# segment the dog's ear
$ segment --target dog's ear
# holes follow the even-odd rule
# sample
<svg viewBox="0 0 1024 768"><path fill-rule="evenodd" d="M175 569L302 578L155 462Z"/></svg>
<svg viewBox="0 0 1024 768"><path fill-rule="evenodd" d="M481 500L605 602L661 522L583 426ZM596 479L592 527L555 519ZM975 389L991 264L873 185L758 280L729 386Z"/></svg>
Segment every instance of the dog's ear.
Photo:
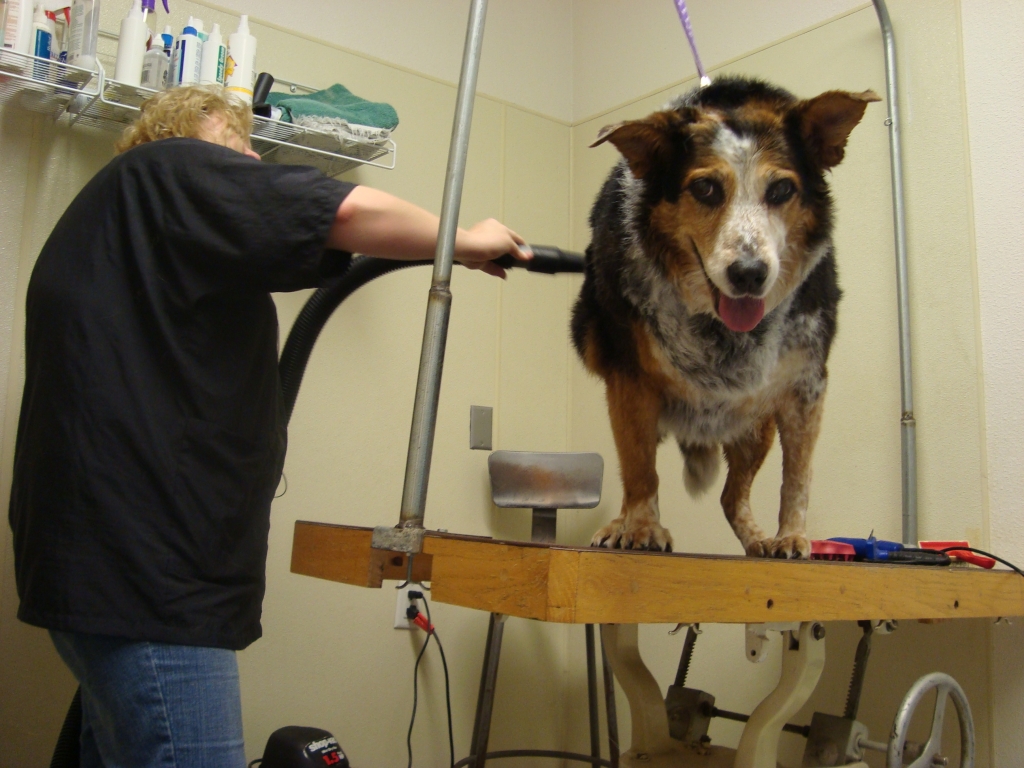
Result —
<svg viewBox="0 0 1024 768"><path fill-rule="evenodd" d="M882 100L874 91L868 90L860 93L853 93L842 91L829 91L809 100L799 102L794 108L801 136L814 162L822 169L832 168L842 161L849 134L862 118L868 103Z"/></svg>
<svg viewBox="0 0 1024 768"><path fill-rule="evenodd" d="M595 147L607 141L613 144L627 161L634 177L639 179L644 177L655 163L670 150L674 134L678 136L687 121L678 111L664 111L655 113L641 120L622 122L602 128L597 138L589 147Z"/></svg>

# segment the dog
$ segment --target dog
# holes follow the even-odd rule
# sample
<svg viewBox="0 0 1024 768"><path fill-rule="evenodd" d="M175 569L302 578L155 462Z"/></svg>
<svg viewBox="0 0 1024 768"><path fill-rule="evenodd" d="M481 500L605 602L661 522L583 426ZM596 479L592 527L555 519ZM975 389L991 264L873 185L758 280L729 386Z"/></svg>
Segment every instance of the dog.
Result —
<svg viewBox="0 0 1024 768"><path fill-rule="evenodd" d="M715 482L722 452L729 468L721 500L726 517L748 556L806 558L811 554L805 528L813 450L821 423L827 379L826 363L835 331L840 291L832 242L833 209L825 172L842 162L848 137L877 94L830 91L805 101L764 81L736 77L720 79L681 97L648 117L604 127L591 147L610 141L623 156L605 181L590 214L592 239L586 253L585 277L571 317L572 341L586 368L604 381L624 492L620 516L593 535L592 546L672 551L672 537L660 522L656 452L661 439L673 434L684 457L684 487L695 497ZM778 432L784 455L778 534L767 537L750 513L750 487Z"/></svg>

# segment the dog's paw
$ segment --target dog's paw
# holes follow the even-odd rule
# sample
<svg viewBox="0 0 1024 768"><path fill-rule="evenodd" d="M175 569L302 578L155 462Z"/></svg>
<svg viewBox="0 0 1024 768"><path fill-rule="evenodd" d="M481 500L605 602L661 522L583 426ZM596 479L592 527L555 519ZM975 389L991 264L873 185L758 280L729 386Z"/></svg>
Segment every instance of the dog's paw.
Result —
<svg viewBox="0 0 1024 768"><path fill-rule="evenodd" d="M592 538L591 546L614 549L650 550L672 552L672 538L668 530L654 519L628 521L620 517L598 530Z"/></svg>
<svg viewBox="0 0 1024 768"><path fill-rule="evenodd" d="M783 537L760 539L752 542L745 547L746 555L752 557L766 557L784 559L809 559L811 549L809 541L803 535L791 535Z"/></svg>
<svg viewBox="0 0 1024 768"><path fill-rule="evenodd" d="M748 557L771 557L771 549L774 539L766 538L753 541L745 546L745 552Z"/></svg>
<svg viewBox="0 0 1024 768"><path fill-rule="evenodd" d="M770 545L770 552L772 557L783 559L806 559L810 558L811 548L809 540L803 535L796 534L777 538L773 540Z"/></svg>

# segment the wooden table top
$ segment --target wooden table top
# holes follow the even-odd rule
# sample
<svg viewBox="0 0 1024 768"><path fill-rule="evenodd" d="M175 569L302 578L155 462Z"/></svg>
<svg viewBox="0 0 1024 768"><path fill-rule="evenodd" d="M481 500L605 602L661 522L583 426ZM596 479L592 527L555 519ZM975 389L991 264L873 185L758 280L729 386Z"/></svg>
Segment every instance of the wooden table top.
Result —
<svg viewBox="0 0 1024 768"><path fill-rule="evenodd" d="M431 582L433 600L475 609L554 622L608 624L655 623L742 623L879 619L932 619L1024 616L1024 578L1008 570L817 561L790 561L729 556L625 551L503 541L427 531L422 553L414 558L414 580ZM292 572L364 587L381 587L384 580L405 578L407 568L404 554L371 549L372 528L296 521L291 564Z"/></svg>

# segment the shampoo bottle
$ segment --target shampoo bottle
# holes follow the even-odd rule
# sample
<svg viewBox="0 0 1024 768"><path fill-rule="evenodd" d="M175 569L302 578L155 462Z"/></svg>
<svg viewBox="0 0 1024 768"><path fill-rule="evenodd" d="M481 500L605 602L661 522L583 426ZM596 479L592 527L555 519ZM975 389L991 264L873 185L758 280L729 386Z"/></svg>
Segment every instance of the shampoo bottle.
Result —
<svg viewBox="0 0 1024 768"><path fill-rule="evenodd" d="M225 75L227 90L243 100L246 104L252 104L253 88L255 72L256 38L249 33L248 15L241 15L237 32L229 36L227 61Z"/></svg>
<svg viewBox="0 0 1024 768"><path fill-rule="evenodd" d="M48 18L42 5L37 3L34 8L33 31L33 55L48 61L52 58L52 46L56 23ZM40 80L48 80L50 75L50 65L35 61L33 65L33 77Z"/></svg>
<svg viewBox="0 0 1024 768"><path fill-rule="evenodd" d="M37 2L34 7L33 28L33 55L40 58L50 59L52 55L52 47L55 28L55 22L48 19L43 6Z"/></svg>
<svg viewBox="0 0 1024 768"><path fill-rule="evenodd" d="M143 14L141 0L134 0L127 15L121 23L114 77L117 82L135 86L141 85L141 78L149 30Z"/></svg>
<svg viewBox="0 0 1024 768"><path fill-rule="evenodd" d="M70 37L68 47L68 64L73 66L96 71L97 65L96 56L100 11L100 0L73 0L71 7L71 18Z"/></svg>
<svg viewBox="0 0 1024 768"><path fill-rule="evenodd" d="M173 36L170 26L166 26L163 35L154 38L152 44L143 61L141 86L155 90L161 90L167 88L167 81L173 43Z"/></svg>
<svg viewBox="0 0 1024 768"><path fill-rule="evenodd" d="M193 25L194 21L191 16L175 44L170 80L171 86L182 86L198 84L201 64L201 43L196 29Z"/></svg>
<svg viewBox="0 0 1024 768"><path fill-rule="evenodd" d="M207 39L203 44L199 83L205 85L218 84L223 85L226 60L226 48L223 42L219 24L215 23Z"/></svg>
<svg viewBox="0 0 1024 768"><path fill-rule="evenodd" d="M33 7L32 0L7 0L5 7L4 22L2 32L3 48L24 54L32 53L33 35Z"/></svg>

